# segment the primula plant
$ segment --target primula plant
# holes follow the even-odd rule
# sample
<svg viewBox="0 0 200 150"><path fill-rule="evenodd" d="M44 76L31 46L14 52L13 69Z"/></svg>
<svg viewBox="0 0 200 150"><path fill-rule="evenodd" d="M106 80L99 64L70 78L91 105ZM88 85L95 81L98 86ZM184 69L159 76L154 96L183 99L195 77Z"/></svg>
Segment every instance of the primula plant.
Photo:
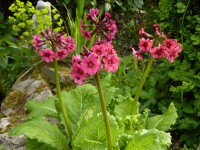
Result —
<svg viewBox="0 0 200 150"><path fill-rule="evenodd" d="M147 33L143 27L139 32L139 36L143 36L146 38L140 38L138 46L139 50L137 52L133 47L133 56L134 58L138 58L138 60L144 59L144 57L150 57L145 71L141 79L141 81L136 92L135 99L134 97L135 102L137 102L142 91L142 88L148 75L152 65L154 59L165 58L171 63L175 60L174 59L178 57L178 55L181 51L181 46L176 39L169 39L169 37L170 33L169 32L166 36L164 33L161 29L160 29L158 24L154 24L153 26L154 28L155 34L154 36Z"/></svg>
<svg viewBox="0 0 200 150"><path fill-rule="evenodd" d="M16 135L25 134L27 137L27 149L32 150L39 149L44 150L48 149L57 150L67 150L71 149L76 150L97 149L101 150L109 149L122 150L120 149L131 150L165 150L171 145L171 135L167 132L171 125L175 123L177 116L176 109L172 102L166 111L160 115L150 116L147 109L141 113L139 111L139 104L138 99L144 83L146 79L142 79L138 93L138 98L133 99L131 96L124 96L119 93L120 89L112 85L112 73L117 71L120 61L112 44L117 28L116 24L111 18L111 14L107 12L101 14L98 9L94 8L87 13L87 24L81 21L80 31L84 37L89 40L92 35L96 36L96 40L90 49L83 45L83 52L72 57L72 68L71 75L75 83L79 84L76 88L69 91L61 91L59 82L57 61L64 58L75 49L74 40L69 36L65 37L61 34L55 33L52 29L48 29L40 35L33 36L33 45L36 52L40 55L42 59L48 63L54 62L57 95L40 102L30 101L25 105L30 112L25 121L10 132L10 135ZM152 48L160 45L153 44L153 40L149 40L138 53L137 56L143 56ZM90 84L84 84L85 80L91 76L95 78L97 87ZM99 79L103 70L109 73L101 80ZM142 30L142 35L147 33ZM161 31L159 29L159 34L163 35ZM162 36L162 39L167 38ZM147 36L152 37L148 34ZM180 46L178 43L175 44Z"/></svg>
<svg viewBox="0 0 200 150"><path fill-rule="evenodd" d="M120 60L117 55L111 43L112 39L114 38L115 34L117 31L117 27L115 23L111 18L111 14L107 12L106 11L103 15L103 19L99 14L99 10L97 9L90 9L90 10L87 15L87 19L90 21L91 25L85 25L81 19L81 25L80 30L83 36L89 40L91 39L92 35L92 34L96 34L98 41L94 43L91 49L91 51L84 46L84 52L82 52L78 55L74 56L72 62L72 71L71 75L74 79L75 83L82 85L84 80L87 78L87 75L95 75L95 76L97 83L99 94L101 104L103 113L106 130L108 143L108 147L109 149L113 149L112 139L110 125L107 112L106 105L102 88L99 73L104 67L107 72L115 72L118 68L118 67ZM85 27L92 27L91 31L86 30ZM102 39L105 38L105 40ZM81 58L82 55L82 60Z"/></svg>

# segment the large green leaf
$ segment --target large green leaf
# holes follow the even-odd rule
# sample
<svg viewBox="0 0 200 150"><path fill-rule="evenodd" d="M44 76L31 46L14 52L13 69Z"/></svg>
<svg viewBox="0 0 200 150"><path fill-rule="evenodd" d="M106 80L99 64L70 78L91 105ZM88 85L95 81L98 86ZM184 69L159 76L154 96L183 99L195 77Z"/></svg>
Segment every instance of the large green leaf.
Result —
<svg viewBox="0 0 200 150"><path fill-rule="evenodd" d="M127 116L128 115L132 115L137 114L139 108L139 104L138 103L134 105L133 100L134 102L134 99L130 97L126 98L128 99L125 99L117 105L116 105L114 110L115 116L119 117L123 117L122 118Z"/></svg>
<svg viewBox="0 0 200 150"><path fill-rule="evenodd" d="M54 100L56 99L55 95L54 97L51 97L46 100L40 102L36 101L28 101L26 104L27 109L30 111L30 115L29 113L28 118L39 117L47 116L51 116L54 117L59 118L58 115L58 114L55 107Z"/></svg>
<svg viewBox="0 0 200 150"><path fill-rule="evenodd" d="M55 150L55 148L51 147L51 146L44 143L38 142L38 140L34 139L27 139L26 144L26 149L31 150L37 150L35 149L40 150Z"/></svg>
<svg viewBox="0 0 200 150"><path fill-rule="evenodd" d="M162 131L156 130L158 129L153 129L147 130L143 129L143 130L135 132L132 139L128 144L125 149L126 150L166 150L169 145L170 147L171 141L171 137L169 133L166 133Z"/></svg>
<svg viewBox="0 0 200 150"><path fill-rule="evenodd" d="M176 119L178 116L176 112L176 109L173 103L172 102L169 106L168 110L161 115L157 115L153 117L149 117L147 120L146 128L149 129L154 129L154 128L162 131L166 131L170 129L170 126L174 124L176 121Z"/></svg>
<svg viewBox="0 0 200 150"><path fill-rule="evenodd" d="M105 125L103 119L103 115L99 113L100 114L96 114L96 112L92 117L87 120L84 124L77 129L77 132L74 138L73 143L75 149L88 150L88 149L97 150L105 150L107 147L107 139ZM112 135L112 141L113 145L116 144L117 140L118 140L118 136L120 133L120 131L117 123L114 117L114 116L109 115L110 126Z"/></svg>
<svg viewBox="0 0 200 150"><path fill-rule="evenodd" d="M68 141L65 135L59 130L57 126L50 123L43 118L35 118L31 120L23 123L17 126L17 127L10 131L9 135L21 135L23 134L27 136L28 138L33 139L37 139L39 142L47 144L51 146L56 150L65 150L69 149L68 146Z"/></svg>
<svg viewBox="0 0 200 150"><path fill-rule="evenodd" d="M77 123L79 120L81 116L85 111L87 109L91 107L96 106L100 107L100 103L98 98L98 94L96 88L93 86L89 84L86 84L82 86L77 86L77 88L69 91L70 92L63 92L62 95L67 113L72 124L73 131L75 132L75 131L77 127Z"/></svg>
<svg viewBox="0 0 200 150"><path fill-rule="evenodd" d="M101 79L102 87L105 100L107 106L110 104L114 95L117 90L117 88L113 86L109 86L111 85L111 81L112 75L111 73L108 73L105 77Z"/></svg>

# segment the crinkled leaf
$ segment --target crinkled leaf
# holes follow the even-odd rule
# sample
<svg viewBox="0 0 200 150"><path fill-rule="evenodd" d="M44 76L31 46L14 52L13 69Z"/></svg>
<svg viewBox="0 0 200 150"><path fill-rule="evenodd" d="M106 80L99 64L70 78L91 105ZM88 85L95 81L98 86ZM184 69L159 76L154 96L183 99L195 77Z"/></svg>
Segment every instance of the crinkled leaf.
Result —
<svg viewBox="0 0 200 150"><path fill-rule="evenodd" d="M177 116L178 118L177 114L176 109L173 103L172 102L169 106L168 110L167 110L161 115L157 115L153 117L149 117L147 120L147 123L146 128L149 129L153 129L155 128L162 131L166 131L169 130L171 125L175 124L176 120Z"/></svg>
<svg viewBox="0 0 200 150"><path fill-rule="evenodd" d="M105 101L107 106L110 104L114 95L117 90L118 89L112 86L111 88L110 84L111 85L110 81L111 82L112 75L110 72L108 75L101 80L103 92Z"/></svg>
<svg viewBox="0 0 200 150"><path fill-rule="evenodd" d="M91 107L96 106L100 107L100 103L98 99L98 95L97 91L95 87L89 84L86 84L82 86L77 86L77 88L69 91L70 92L63 92L62 95L64 101L65 107L66 110L69 118L72 124L73 131L75 132L75 131L77 127L77 123L79 120L81 116L85 111L87 109Z"/></svg>
<svg viewBox="0 0 200 150"><path fill-rule="evenodd" d="M84 150L89 149L99 149L97 150L106 149L107 147L107 139L104 121L103 120L103 115L101 114L95 114L85 122L81 127L77 129L77 133L75 137L74 136L73 144L75 148L76 149L80 149ZM113 146L117 141L117 139L120 132L118 126L118 125L114 117L114 116L109 115L110 126L112 135L112 140Z"/></svg>
<svg viewBox="0 0 200 150"><path fill-rule="evenodd" d="M38 102L39 101L28 101L26 104L27 109L30 111L30 115L29 113L28 118L39 117L46 116L50 116L58 118L58 116L55 106L54 101L56 97L51 97L46 100Z"/></svg>
<svg viewBox="0 0 200 150"><path fill-rule="evenodd" d="M171 137L169 133L166 133L162 131L160 131L156 129L152 129L148 130L143 129L143 130L135 132L132 139L128 144L125 149L126 150L133 150L131 149L138 150L166 150L169 145L170 147L171 141Z"/></svg>
<svg viewBox="0 0 200 150"><path fill-rule="evenodd" d="M50 123L43 118L35 118L31 120L23 123L17 126L17 127L10 131L9 135L20 135L24 134L25 135L29 138L32 139L37 139L39 143L40 142L43 143L48 144L53 147L54 147L55 150L59 150L68 149L68 144L66 136L59 130L57 126Z"/></svg>
<svg viewBox="0 0 200 150"><path fill-rule="evenodd" d="M115 116L119 117L123 117L122 118L128 115L130 115L137 114L138 112L139 107L139 103L138 103L134 105L133 100L134 102L134 99L130 97L126 98L128 99L125 99L117 105L116 105L114 110Z"/></svg>
<svg viewBox="0 0 200 150"><path fill-rule="evenodd" d="M56 149L47 144L36 141L38 140L32 139L27 139L26 144L26 149L31 150L54 150Z"/></svg>

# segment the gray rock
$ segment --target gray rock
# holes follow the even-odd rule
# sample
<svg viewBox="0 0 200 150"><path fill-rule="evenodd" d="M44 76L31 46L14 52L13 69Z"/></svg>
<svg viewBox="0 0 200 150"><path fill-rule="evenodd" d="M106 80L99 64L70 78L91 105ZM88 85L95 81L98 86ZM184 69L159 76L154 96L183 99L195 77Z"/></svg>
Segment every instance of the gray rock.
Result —
<svg viewBox="0 0 200 150"><path fill-rule="evenodd" d="M47 77L50 83L55 84L56 84L55 77L55 75L54 68L49 67L45 66L43 66L40 71L41 71L41 73ZM59 79L61 83L67 82L66 81L66 75L64 74L60 71L59 71L58 75L59 73ZM59 69L60 70L60 66Z"/></svg>
<svg viewBox="0 0 200 150"><path fill-rule="evenodd" d="M41 73L47 78L49 83L51 83L55 85L56 84L55 77L55 73L54 68L47 66L42 66L40 70ZM70 75L71 69L65 66L60 65L59 68L58 74L59 76L60 83L64 83L69 82L66 80L70 78Z"/></svg>
<svg viewBox="0 0 200 150"><path fill-rule="evenodd" d="M25 136L21 135L22 136L16 136L12 137L8 136L8 132L17 125L21 122L23 121L26 116L27 112L25 105L29 100L41 101L46 99L49 97L53 96L48 84L39 73L35 72L31 72L22 79L16 81L16 82L13 86L11 91L6 97L3 101L1 107L1 113L3 117L4 118L0 118L0 149L7 150L25 150Z"/></svg>
<svg viewBox="0 0 200 150"><path fill-rule="evenodd" d="M19 111L22 111L23 113L27 110L24 107L25 103L29 100L33 100L40 101L44 100L53 95L52 94L52 93L44 79L42 78L40 74L39 74L35 77L29 76L28 78L22 81L18 81L13 85L12 90L8 96L3 100L1 107L1 112L6 116L8 116L14 114L18 114Z"/></svg>
<svg viewBox="0 0 200 150"><path fill-rule="evenodd" d="M1 118L0 121L0 128L1 130L5 129L9 124L10 126L10 120L9 122L10 117L3 117L5 118Z"/></svg>
<svg viewBox="0 0 200 150"><path fill-rule="evenodd" d="M18 136L14 137L7 136L9 135L6 133L3 134L0 134L0 149L7 150L23 150L27 149L25 147L25 136L23 135Z"/></svg>

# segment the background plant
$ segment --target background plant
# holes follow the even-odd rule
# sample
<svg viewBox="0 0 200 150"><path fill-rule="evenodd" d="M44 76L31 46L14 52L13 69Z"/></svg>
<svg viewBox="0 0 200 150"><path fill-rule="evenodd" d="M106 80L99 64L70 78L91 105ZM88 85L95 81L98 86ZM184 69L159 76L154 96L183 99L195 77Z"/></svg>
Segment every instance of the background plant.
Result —
<svg viewBox="0 0 200 150"><path fill-rule="evenodd" d="M16 80L16 79L21 72L30 68L38 61L38 56L37 58L32 50L32 38L33 34L41 30L46 29L47 26L51 26L51 20L50 22L46 21L44 23L44 16L49 17L47 14L48 10L46 9L40 11L35 9L31 2L27 1L26 3L16 0L8 9L13 13L8 18L4 18L4 13L1 12L0 18L1 26L1 36L0 45L1 49L0 50L1 54L0 59L1 59L0 70L1 77L0 80L0 84L2 96L2 99L10 89L12 85ZM57 32L64 28L63 24L63 20L60 15L57 9L55 7L52 11L52 16L53 22L57 23L52 24L55 28L56 33ZM37 21L39 24L39 26L35 27L32 18L34 13L36 13L38 17Z"/></svg>
<svg viewBox="0 0 200 150"><path fill-rule="evenodd" d="M153 12L150 14L143 14L149 16L150 20L155 22L160 23L161 27L165 31L170 30L170 36L177 38L181 42L183 51L182 52L179 59L177 59L174 63L170 65L165 62L158 62L153 64L155 69L148 79L144 88L144 92L141 96L141 101L144 105L148 105L150 109L156 112L164 111L169 103L173 101L178 110L179 118L177 122L176 126L173 127L174 131L172 133L174 137L176 147L172 147L175 149L179 149L184 146L190 149L197 149L199 142L199 131L198 133L199 125L199 118L198 111L199 113L198 100L198 81L199 70L198 63L199 65L198 53L199 43L196 39L198 36L198 18L199 10L195 8L198 6L197 1L166 1L160 0L158 5L151 5ZM190 137L190 140L187 138ZM141 67L143 66L141 63Z"/></svg>

